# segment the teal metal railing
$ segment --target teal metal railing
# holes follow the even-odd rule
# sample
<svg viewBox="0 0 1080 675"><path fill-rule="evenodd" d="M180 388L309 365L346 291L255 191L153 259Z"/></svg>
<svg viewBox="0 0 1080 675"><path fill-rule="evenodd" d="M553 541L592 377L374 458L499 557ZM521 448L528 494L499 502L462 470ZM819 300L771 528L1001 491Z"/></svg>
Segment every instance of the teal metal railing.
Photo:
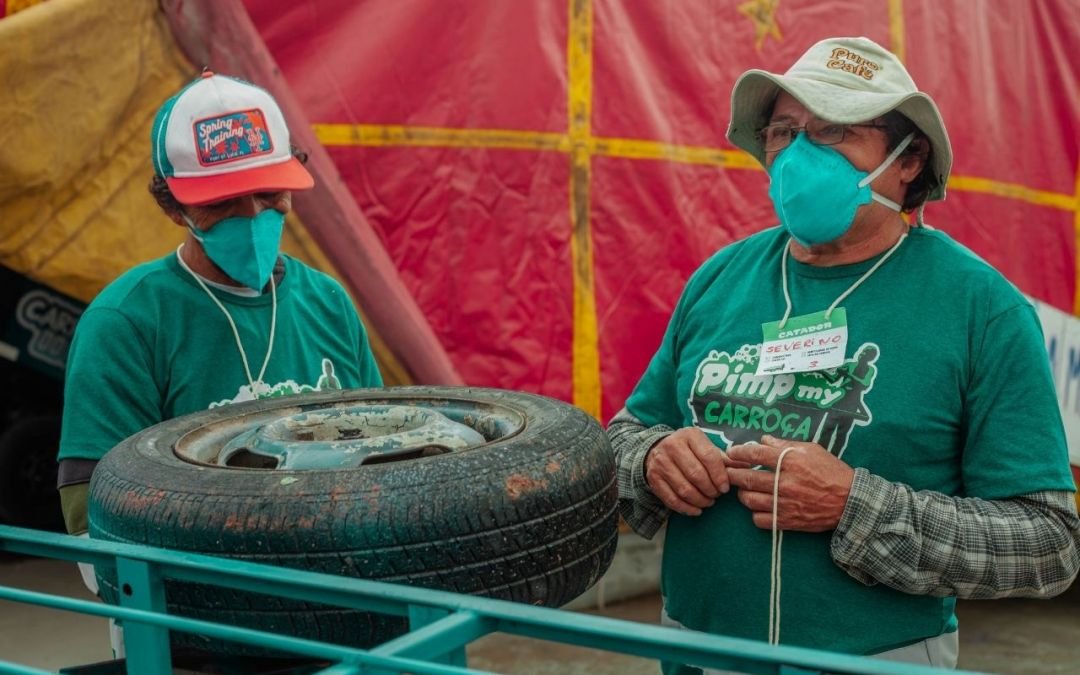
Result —
<svg viewBox="0 0 1080 675"><path fill-rule="evenodd" d="M93 540L0 525L0 551L117 567L120 604L116 606L0 586L0 599L123 620L128 674L161 675L172 672L168 631L182 631L319 659L335 664L319 672L329 675L400 672L445 674L482 672L467 668L465 646L478 638L498 632L704 667L756 673L857 673L876 675L945 672L936 669L731 638L421 588L302 571L223 558ZM165 578L224 587L408 618L410 632L367 650L181 617L166 613ZM0 660L0 673L26 674L46 672Z"/></svg>

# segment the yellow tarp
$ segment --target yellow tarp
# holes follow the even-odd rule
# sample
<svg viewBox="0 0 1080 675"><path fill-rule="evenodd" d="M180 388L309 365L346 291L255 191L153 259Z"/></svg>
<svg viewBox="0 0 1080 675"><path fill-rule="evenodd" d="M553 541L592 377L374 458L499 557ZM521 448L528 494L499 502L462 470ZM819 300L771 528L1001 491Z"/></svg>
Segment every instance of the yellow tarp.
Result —
<svg viewBox="0 0 1080 675"><path fill-rule="evenodd" d="M153 173L149 150L150 127L160 104L199 72L181 55L155 0L50 0L0 20L0 83L5 94L0 101L0 264L87 303L108 283L135 264L169 253L182 241L185 233L162 213L146 189ZM333 270L300 221L290 214L282 244L284 251L333 275ZM389 384L406 383L409 377L369 327L376 354Z"/></svg>
<svg viewBox="0 0 1080 675"><path fill-rule="evenodd" d="M192 67L179 56L154 3L119 0L53 0L0 20L0 81L8 94L0 102L0 238L0 263L83 301L89 301L106 283L137 262L161 255L178 244L184 234L161 214L146 189L152 172L148 149L149 129L158 105L192 76Z"/></svg>

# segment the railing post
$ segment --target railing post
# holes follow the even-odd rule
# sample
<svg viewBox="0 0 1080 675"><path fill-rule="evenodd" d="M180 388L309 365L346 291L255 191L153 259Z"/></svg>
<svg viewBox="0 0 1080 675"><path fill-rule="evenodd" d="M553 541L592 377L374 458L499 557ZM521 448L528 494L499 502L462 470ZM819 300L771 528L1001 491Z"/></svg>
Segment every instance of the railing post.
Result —
<svg viewBox="0 0 1080 675"><path fill-rule="evenodd" d="M425 606L409 605L409 614L410 631L415 631L422 627L433 623L450 615L451 612L443 609ZM433 662L454 666L467 667L466 647L462 646L446 651L443 655L429 659Z"/></svg>
<svg viewBox="0 0 1080 675"><path fill-rule="evenodd" d="M463 668L467 667L465 645L491 630L489 622L472 611L455 611L434 606L427 606L409 603L408 607L409 629L407 633L382 644L371 650L371 654L381 656L392 656L421 659L430 663ZM388 675L389 671L381 669L368 669L374 675Z"/></svg>
<svg viewBox="0 0 1080 675"><path fill-rule="evenodd" d="M167 628L131 621L124 623L124 643L128 675L170 675L172 671L169 632ZM167 612L163 579L157 569L148 562L119 557L116 563L119 604L124 607L162 613Z"/></svg>

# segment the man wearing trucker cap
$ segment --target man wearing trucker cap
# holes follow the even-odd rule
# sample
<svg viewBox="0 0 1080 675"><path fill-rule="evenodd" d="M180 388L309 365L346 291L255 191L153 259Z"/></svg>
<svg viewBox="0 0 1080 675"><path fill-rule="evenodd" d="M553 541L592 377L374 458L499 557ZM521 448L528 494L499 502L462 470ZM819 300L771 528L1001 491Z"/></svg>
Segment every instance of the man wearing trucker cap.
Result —
<svg viewBox="0 0 1080 675"><path fill-rule="evenodd" d="M149 189L166 215L187 234L177 251L131 269L98 294L78 322L68 361L60 453L59 487L68 531L76 534L87 530L87 487L96 461L123 439L151 425L177 416L234 402L313 390L332 382L334 388L383 386L362 325L346 291L333 279L278 251L284 219L290 209L292 191L311 189L314 181L290 146L289 132L280 109L268 92L247 82L207 71L162 105L151 129L151 150L155 175Z"/></svg>
<svg viewBox="0 0 1080 675"><path fill-rule="evenodd" d="M943 198L953 155L936 104L916 86L897 57L866 38L835 38L814 44L783 76L751 69L734 86L728 139L760 160L770 177L769 193L780 224L721 249L697 270L683 291L659 350L609 430L619 465L619 506L629 525L648 538L667 520L662 579L664 622L711 633L942 666L955 666L958 651L955 598L1048 597L1066 590L1078 571L1078 523L1064 435L1037 317L1026 299L995 270L945 234L922 223L923 204Z"/></svg>

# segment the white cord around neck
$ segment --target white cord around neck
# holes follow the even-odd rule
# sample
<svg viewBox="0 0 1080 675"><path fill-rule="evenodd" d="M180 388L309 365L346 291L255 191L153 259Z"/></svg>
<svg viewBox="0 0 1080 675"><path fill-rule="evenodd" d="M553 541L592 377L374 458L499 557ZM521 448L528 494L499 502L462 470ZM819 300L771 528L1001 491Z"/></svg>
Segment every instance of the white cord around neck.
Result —
<svg viewBox="0 0 1080 675"><path fill-rule="evenodd" d="M865 273L830 305L825 314L827 320L836 307L853 292L888 260L891 255L896 251L909 234L905 232L891 248ZM790 246L786 246L782 256L781 270L782 274L782 285L786 308L778 327L783 328L790 317L792 310L792 302L788 286L787 261L790 254Z"/></svg>
<svg viewBox="0 0 1080 675"><path fill-rule="evenodd" d="M200 276L192 270L184 260L181 254L184 245L180 244L176 252L179 263L195 280L218 307L225 316L232 330L242 361L245 373L251 389L252 396L258 398L256 383L262 383L273 350L276 327L277 302L276 295L276 284L272 274L270 282L272 299L272 309L270 331L266 354L257 379L253 379L246 354L235 322L222 302L213 294Z"/></svg>
<svg viewBox="0 0 1080 675"><path fill-rule="evenodd" d="M769 631L768 636L769 644L779 644L780 632L781 555L782 551L783 531L779 529L777 524L778 512L779 483L782 463L785 456L796 448L788 447L783 450L778 458L773 481L772 521L771 529L772 541L770 572L769 619Z"/></svg>

